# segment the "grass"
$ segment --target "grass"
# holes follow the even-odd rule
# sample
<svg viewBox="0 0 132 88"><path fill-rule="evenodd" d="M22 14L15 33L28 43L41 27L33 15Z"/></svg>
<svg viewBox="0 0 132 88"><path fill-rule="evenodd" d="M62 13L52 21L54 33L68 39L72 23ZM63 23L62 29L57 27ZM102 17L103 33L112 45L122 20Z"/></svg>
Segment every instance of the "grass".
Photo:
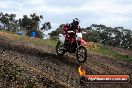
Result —
<svg viewBox="0 0 132 88"><path fill-rule="evenodd" d="M57 41L52 39L47 39L45 40L37 38L30 38L26 36L20 36L16 34L11 33L7 32L9 33L5 32L0 32L0 37L3 36L1 37L7 38L13 41L14 42L21 41L19 42L29 43L37 45L51 47L55 47L57 43ZM91 43L90 47L92 48L89 48L91 52L92 51L94 53L95 53L106 56L114 58L118 58L122 60L128 61L132 61L132 56L122 54L111 49L106 47L104 47L104 45L99 44Z"/></svg>
<svg viewBox="0 0 132 88"><path fill-rule="evenodd" d="M17 41L24 43L29 43L37 45L45 46L50 47L55 47L57 43L57 41L52 39L45 39L47 40L36 38L30 38L26 36L22 36L15 34L7 32L1 31L0 33L0 37L6 38L12 41L13 42L19 42Z"/></svg>
<svg viewBox="0 0 132 88"><path fill-rule="evenodd" d="M111 49L104 46L105 45L99 45L99 43L97 48L90 48L90 50L95 53L96 53L107 56L114 58L116 58L126 61L132 61L132 56L122 54Z"/></svg>
<svg viewBox="0 0 132 88"><path fill-rule="evenodd" d="M43 40L41 39L37 39L30 41L34 44L45 46L51 47L55 47L57 43L57 41L50 39Z"/></svg>

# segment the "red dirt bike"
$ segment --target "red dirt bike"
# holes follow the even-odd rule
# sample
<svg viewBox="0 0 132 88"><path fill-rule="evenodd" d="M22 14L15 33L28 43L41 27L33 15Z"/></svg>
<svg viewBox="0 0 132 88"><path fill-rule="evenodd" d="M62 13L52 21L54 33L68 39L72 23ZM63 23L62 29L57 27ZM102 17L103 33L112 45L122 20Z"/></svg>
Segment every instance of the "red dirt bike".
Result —
<svg viewBox="0 0 132 88"><path fill-rule="evenodd" d="M69 39L69 43L68 41L66 45L65 46L66 41L65 43L65 36L61 34L59 34L58 38L58 42L56 46L56 51L59 56L63 56L66 52L73 53L77 54L76 55L77 61L80 63L84 63L86 61L87 57L87 50L84 46L86 45L86 43L82 38L82 32L75 33L74 31L68 31L68 34L70 34L74 33L75 36L74 37L75 40L72 44L70 40Z"/></svg>

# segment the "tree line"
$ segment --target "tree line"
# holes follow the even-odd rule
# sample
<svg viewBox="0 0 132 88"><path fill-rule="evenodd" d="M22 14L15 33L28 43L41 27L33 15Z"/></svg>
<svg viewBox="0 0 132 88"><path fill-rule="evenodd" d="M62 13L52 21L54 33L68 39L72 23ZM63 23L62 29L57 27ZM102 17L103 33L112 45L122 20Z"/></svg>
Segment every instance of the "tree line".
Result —
<svg viewBox="0 0 132 88"><path fill-rule="evenodd" d="M91 42L100 43L106 45L118 47L125 48L127 49L128 48L132 49L132 31L128 29L126 29L122 27L115 27L115 28L104 26L106 25L98 24L100 25L96 24L92 24L90 27L82 28L81 29L81 30L86 32L86 34L83 34L83 38L87 41ZM56 29L58 30L53 31L51 34L51 36L56 36L60 33L64 33L63 32L62 28L64 24L62 24Z"/></svg>
<svg viewBox="0 0 132 88"><path fill-rule="evenodd" d="M30 16L26 15L23 15L23 17L18 19L16 19L16 14L11 14L0 12L0 29L3 30L13 32L21 31L22 30L26 30L27 32L26 36L27 35L29 36L32 31L36 31L38 35L36 36L40 38L44 37L42 35L43 33L41 32L51 29L51 25L50 22L44 22L42 25L40 24L42 19L43 19L43 16L42 15L38 15L35 13L28 15Z"/></svg>
<svg viewBox="0 0 132 88"><path fill-rule="evenodd" d="M83 38L88 41L92 42L99 43L106 45L114 46L117 47L128 48L132 49L132 31L128 29L126 29L122 27L115 27L115 28L104 26L106 25L98 24L92 24L91 26L84 28L82 28L80 29L86 32L86 34L83 34ZM4 13L0 12L0 30L10 31L11 32L15 32L23 30L27 31L26 35L29 36L32 31L36 31L37 33L37 37L42 38L43 36L43 32L48 30L51 29L51 25L50 22L43 22L43 24L41 24L42 22L40 21L44 18L43 17L42 15L38 15L35 13L27 15L23 15L23 17L18 19L16 19L16 14L12 14ZM62 28L64 24L62 24L54 31L53 31L50 33L51 37L54 36L58 36L59 33L63 33L63 32Z"/></svg>

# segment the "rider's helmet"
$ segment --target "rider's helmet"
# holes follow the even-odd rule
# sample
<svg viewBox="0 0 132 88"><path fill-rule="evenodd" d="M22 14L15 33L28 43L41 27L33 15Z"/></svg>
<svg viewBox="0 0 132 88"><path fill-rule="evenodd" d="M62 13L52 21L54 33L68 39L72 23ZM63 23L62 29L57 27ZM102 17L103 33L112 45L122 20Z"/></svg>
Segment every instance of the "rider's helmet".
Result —
<svg viewBox="0 0 132 88"><path fill-rule="evenodd" d="M78 26L80 21L79 20L78 18L74 18L73 21L73 25Z"/></svg>

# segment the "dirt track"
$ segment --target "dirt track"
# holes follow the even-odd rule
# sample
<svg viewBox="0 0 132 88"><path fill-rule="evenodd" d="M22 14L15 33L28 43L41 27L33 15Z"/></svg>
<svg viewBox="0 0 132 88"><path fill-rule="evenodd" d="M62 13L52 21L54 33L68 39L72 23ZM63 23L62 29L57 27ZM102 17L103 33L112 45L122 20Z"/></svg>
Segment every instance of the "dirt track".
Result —
<svg viewBox="0 0 132 88"><path fill-rule="evenodd" d="M65 57L58 57L55 53L55 49L44 47L37 46L31 47L30 47L25 44L26 45L21 44L17 45L16 44L12 44L10 40L8 40L0 38L0 57L5 60L9 61L18 65L25 68L29 68L29 69L34 71L35 74L44 76L45 77L49 80L46 84L50 81L50 83L51 85L54 84L54 86L63 87L76 88L80 87L80 88L84 87L85 88L132 88L132 82L131 82L127 84L88 84L84 86L80 86L79 83L79 74L77 70L80 65L79 65L74 57L75 56L67 55L63 56ZM131 74L132 76L132 62L124 62L117 59L111 58L104 56L97 55L91 54L88 53L88 59L86 63L81 66L86 69L86 73L89 74ZM48 86L47 87L51 86L50 85Z"/></svg>

